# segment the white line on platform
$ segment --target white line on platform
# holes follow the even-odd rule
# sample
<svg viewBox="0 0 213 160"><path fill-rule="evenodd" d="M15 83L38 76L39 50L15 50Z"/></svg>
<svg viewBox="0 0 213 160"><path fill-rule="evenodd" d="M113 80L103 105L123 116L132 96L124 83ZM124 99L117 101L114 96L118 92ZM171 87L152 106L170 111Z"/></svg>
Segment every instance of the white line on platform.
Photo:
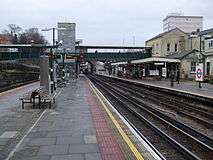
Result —
<svg viewBox="0 0 213 160"><path fill-rule="evenodd" d="M49 109L45 109L33 125L27 132L24 136L15 147L9 154L7 158L4 160L9 160L14 154L16 151L20 146L24 140L33 129L37 124L39 121L48 110ZM61 89L56 96L56 98L60 95L63 89Z"/></svg>
<svg viewBox="0 0 213 160"><path fill-rule="evenodd" d="M119 117L124 123L131 131L133 134L149 152L153 157L156 160L162 160L162 158L158 155L159 154L161 153L159 153L157 154L150 146L152 144L147 144L149 143L145 142L149 140L144 141L145 137L142 138L135 130L126 120L113 106L105 97L97 88L98 87L96 87L92 84L93 86L96 90L101 96L104 100L113 110ZM86 79L88 79L90 83L92 83L88 78ZM163 157L162 154L161 156Z"/></svg>
<svg viewBox="0 0 213 160"><path fill-rule="evenodd" d="M46 112L48 110L45 109L40 116L33 125L24 136L15 147L10 153L6 159L4 160L9 160L14 154L15 152L19 147L24 140L36 125L38 122Z"/></svg>

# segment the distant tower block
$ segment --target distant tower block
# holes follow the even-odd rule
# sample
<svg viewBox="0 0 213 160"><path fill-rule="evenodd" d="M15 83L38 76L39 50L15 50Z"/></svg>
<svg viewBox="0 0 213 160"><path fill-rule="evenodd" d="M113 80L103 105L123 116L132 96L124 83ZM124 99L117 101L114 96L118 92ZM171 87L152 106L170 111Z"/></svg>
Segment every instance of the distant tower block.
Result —
<svg viewBox="0 0 213 160"><path fill-rule="evenodd" d="M163 32L171 30L177 27L178 28L187 33L189 33L197 31L197 29L202 30L203 28L203 17L201 16L185 16L181 14L175 13L173 13L169 15L164 19L163 20Z"/></svg>
<svg viewBox="0 0 213 160"><path fill-rule="evenodd" d="M59 22L58 24L58 28L60 28L64 28L61 30L59 29L58 32L58 41L61 41L62 39L63 43L62 46L59 48L65 49L70 52L75 52L75 48L76 34L76 24L74 23L63 23Z"/></svg>

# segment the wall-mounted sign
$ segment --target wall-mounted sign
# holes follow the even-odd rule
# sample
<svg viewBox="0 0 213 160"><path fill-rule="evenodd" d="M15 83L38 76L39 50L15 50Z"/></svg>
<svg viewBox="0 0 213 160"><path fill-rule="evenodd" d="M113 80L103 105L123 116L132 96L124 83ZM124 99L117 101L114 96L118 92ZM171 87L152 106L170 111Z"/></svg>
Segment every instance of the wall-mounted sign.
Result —
<svg viewBox="0 0 213 160"><path fill-rule="evenodd" d="M154 65L164 65L164 63L162 62L155 62Z"/></svg>
<svg viewBox="0 0 213 160"><path fill-rule="evenodd" d="M162 77L165 77L166 79L167 74L167 70L165 66L163 69L162 67Z"/></svg>
<svg viewBox="0 0 213 160"><path fill-rule="evenodd" d="M150 74L148 75L153 76L158 76L159 74L159 70L150 70L149 72Z"/></svg>

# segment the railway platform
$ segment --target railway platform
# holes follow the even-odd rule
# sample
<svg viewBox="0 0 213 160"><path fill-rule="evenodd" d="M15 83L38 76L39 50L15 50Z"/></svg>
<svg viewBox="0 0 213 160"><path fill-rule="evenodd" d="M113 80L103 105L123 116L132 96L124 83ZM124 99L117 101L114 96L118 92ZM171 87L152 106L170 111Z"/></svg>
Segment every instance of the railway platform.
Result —
<svg viewBox="0 0 213 160"><path fill-rule="evenodd" d="M105 75L105 76L115 78L124 80L134 82L143 84L147 86L155 87L156 88L169 90L185 94L206 98L212 99L213 101L213 85L211 84L206 83L202 83L202 88L199 88L198 86L198 82L190 81L181 81L180 84L177 84L177 82L174 82L174 86L173 87L169 84L172 83L168 80L147 80L133 79L129 79L112 76Z"/></svg>
<svg viewBox="0 0 213 160"><path fill-rule="evenodd" d="M41 114L37 116L37 120L32 125L27 132L23 135L21 139L13 148L5 159L6 160L99 160L101 159L106 160L139 159L143 160L150 159L160 159L156 152L140 137L122 117L101 95L101 94L87 78L83 76L76 80L72 81L61 91L56 100L55 108L43 110Z"/></svg>
<svg viewBox="0 0 213 160"><path fill-rule="evenodd" d="M198 82L186 81L181 81L180 84L177 84L177 82L174 82L174 86L172 88L170 85L170 81L164 81L166 80L158 81L143 81L145 80L141 81L140 79L140 82L147 84L153 85L157 86L171 89L179 91L183 91L187 93L187 92L193 94L201 95L203 96L212 97L213 99L213 85L206 83L202 83L202 88L199 88L198 86Z"/></svg>

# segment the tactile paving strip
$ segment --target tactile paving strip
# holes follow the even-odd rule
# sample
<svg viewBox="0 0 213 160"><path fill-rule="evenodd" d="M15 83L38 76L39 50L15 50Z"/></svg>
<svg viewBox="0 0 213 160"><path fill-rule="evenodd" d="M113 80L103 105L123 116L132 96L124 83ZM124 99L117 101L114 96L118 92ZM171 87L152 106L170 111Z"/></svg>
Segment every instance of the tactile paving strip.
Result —
<svg viewBox="0 0 213 160"><path fill-rule="evenodd" d="M97 99L93 96L91 94L88 84L84 84L88 87L87 93L88 91L87 98L88 102L91 107L91 111L93 120L96 130L96 134L99 147L101 154L103 160L121 160L125 159L125 157L121 149L118 144L114 135L111 129L111 128L107 122L105 117L102 112L99 106L98 107Z"/></svg>

